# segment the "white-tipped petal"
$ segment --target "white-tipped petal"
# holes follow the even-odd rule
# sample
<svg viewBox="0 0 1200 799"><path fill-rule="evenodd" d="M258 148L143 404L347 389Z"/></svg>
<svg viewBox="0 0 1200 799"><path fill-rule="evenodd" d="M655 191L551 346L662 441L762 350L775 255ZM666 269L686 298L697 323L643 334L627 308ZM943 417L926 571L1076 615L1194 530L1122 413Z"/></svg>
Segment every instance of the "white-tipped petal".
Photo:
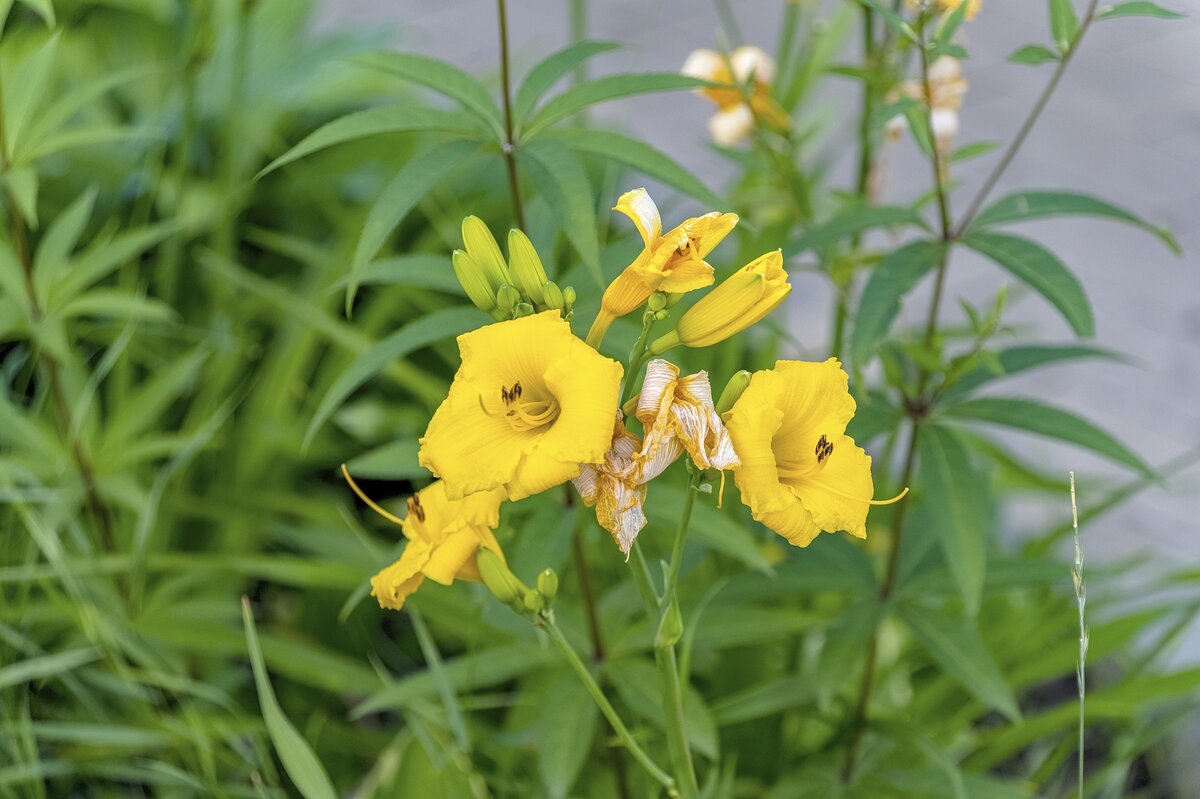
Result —
<svg viewBox="0 0 1200 799"><path fill-rule="evenodd" d="M719 111L712 116L708 123L708 130L715 143L721 146L728 147L734 146L742 141L753 131L755 122L753 113L747 104L742 103L727 109Z"/></svg>
<svg viewBox="0 0 1200 799"><path fill-rule="evenodd" d="M744 83L752 77L759 83L768 84L772 83L775 75L775 65L772 59L760 48L753 46L743 46L735 49L730 55L730 62L734 79L739 83Z"/></svg>
<svg viewBox="0 0 1200 799"><path fill-rule="evenodd" d="M709 81L716 80L724 69L724 64L720 54L708 49L698 49L689 54L681 69L681 73L686 76Z"/></svg>

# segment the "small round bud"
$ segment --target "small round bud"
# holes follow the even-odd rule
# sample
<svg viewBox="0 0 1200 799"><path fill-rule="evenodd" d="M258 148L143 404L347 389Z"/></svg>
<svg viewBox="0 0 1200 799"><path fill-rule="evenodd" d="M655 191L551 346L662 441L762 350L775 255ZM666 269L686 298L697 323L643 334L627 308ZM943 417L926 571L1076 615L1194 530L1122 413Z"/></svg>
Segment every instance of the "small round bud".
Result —
<svg viewBox="0 0 1200 799"><path fill-rule="evenodd" d="M524 606L529 612L536 613L540 613L545 607L545 602L543 596L537 591L528 591L524 597Z"/></svg>
<svg viewBox="0 0 1200 799"><path fill-rule="evenodd" d="M564 305L565 310L570 311L575 303L577 298L577 294L573 287L568 286L563 289Z"/></svg>
<svg viewBox="0 0 1200 799"><path fill-rule="evenodd" d="M521 296L516 288L508 284L504 284L498 289L496 297L496 306L504 315L509 315L521 300Z"/></svg>
<svg viewBox="0 0 1200 799"><path fill-rule="evenodd" d="M537 590L547 601L551 600L556 596L558 589L558 577L555 571L551 569L545 569L539 575L537 581Z"/></svg>
<svg viewBox="0 0 1200 799"><path fill-rule="evenodd" d="M647 303L650 310L655 312L660 311L666 308L667 300L667 295L663 292L656 291L649 296Z"/></svg>
<svg viewBox="0 0 1200 799"><path fill-rule="evenodd" d="M677 643L682 636L683 630L682 620L677 601L672 601L671 605L664 614L661 620L657 631L655 645L660 648L670 647Z"/></svg>
<svg viewBox="0 0 1200 799"><path fill-rule="evenodd" d="M653 316L656 321L661 321L667 319L670 315L669 311L665 309L661 309L653 312Z"/></svg>
<svg viewBox="0 0 1200 799"><path fill-rule="evenodd" d="M518 318L532 315L534 312L533 306L527 302L519 302L515 308L515 316Z"/></svg>

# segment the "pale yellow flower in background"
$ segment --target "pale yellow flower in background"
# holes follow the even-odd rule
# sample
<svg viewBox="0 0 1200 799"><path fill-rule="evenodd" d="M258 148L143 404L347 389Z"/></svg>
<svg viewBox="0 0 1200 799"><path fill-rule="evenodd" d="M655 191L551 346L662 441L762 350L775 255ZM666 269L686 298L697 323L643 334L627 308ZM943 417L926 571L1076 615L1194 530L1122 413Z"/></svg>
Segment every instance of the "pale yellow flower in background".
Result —
<svg viewBox="0 0 1200 799"><path fill-rule="evenodd" d="M502 487L509 498L516 500L542 491L579 475L581 464L601 464L610 446L612 419L616 411L622 367L576 338L558 311L551 311L488 325L458 338L462 362L446 398L434 414L420 445L418 462L444 480L446 495L453 499Z"/></svg>
<svg viewBox="0 0 1200 799"><path fill-rule="evenodd" d="M720 342L754 325L782 303L791 290L781 251L775 250L761 256L740 269L703 297L680 318L674 330L651 343L650 352L660 354L674 346L681 344L690 347L704 347Z"/></svg>
<svg viewBox="0 0 1200 799"><path fill-rule="evenodd" d="M910 9L916 10L920 9L922 5L935 6L942 12L949 12L958 8L963 2L967 2L968 6L965 15L967 20L973 19L979 12L982 8L982 0L934 0L924 4L919 0L908 0L907 4Z"/></svg>
<svg viewBox="0 0 1200 799"><path fill-rule="evenodd" d="M848 390L848 377L835 358L822 362L778 361L772 370L758 371L724 419L741 462L733 471L743 502L751 508L753 517L795 545L805 547L821 532L845 531L865 539L868 507L898 500L874 501L871 471L871 458L844 432L857 407Z"/></svg>
<svg viewBox="0 0 1200 799"><path fill-rule="evenodd" d="M941 56L929 66L930 97L929 101L931 131L939 151L944 154L949 152L951 146L960 129L959 112L969 85L963 76L961 60L950 56ZM920 80L904 81L890 97L889 102L893 102L901 96L906 96L926 104L924 83ZM894 140L908 127L906 119L902 115L898 115L887 122L886 131L889 138Z"/></svg>
<svg viewBox="0 0 1200 799"><path fill-rule="evenodd" d="M699 469L730 469L738 464L738 458L724 425L714 408L712 392L707 373L703 371L681 378L679 368L666 360L654 359L648 364L637 406L636 415L643 426L645 442L637 457L652 471L663 460L669 463L685 450Z"/></svg>
<svg viewBox="0 0 1200 799"><path fill-rule="evenodd" d="M713 212L689 219L667 233L663 234L661 216L656 205L643 187L622 194L613 209L629 217L636 226L643 241L643 248L635 260L608 286L602 298L601 308L587 336L588 343L598 348L613 320L642 306L653 292L681 293L711 285L714 281L714 270L704 259L728 234L738 222L737 214Z"/></svg>
<svg viewBox="0 0 1200 799"><path fill-rule="evenodd" d="M492 532L499 521L499 508L505 493L499 489L473 494L461 499L448 498L443 481L436 481L408 498L408 515L402 519L381 508L360 489L343 466L343 474L354 491L371 509L400 526L408 542L399 559L371 578L372 594L383 608L401 610L406 600L427 578L448 586L456 579L479 580L474 558L481 547L491 549L503 560L503 554Z"/></svg>
<svg viewBox="0 0 1200 799"><path fill-rule="evenodd" d="M773 60L757 46L743 46L734 49L727 58L712 50L700 49L693 51L686 60L681 70L682 74L715 83L753 85L749 100L739 87L723 88L707 87L696 91L717 104L718 110L709 120L708 129L713 141L722 146L734 146L751 134L759 120L781 131L789 126L789 116L771 96L770 88L775 76L775 66Z"/></svg>

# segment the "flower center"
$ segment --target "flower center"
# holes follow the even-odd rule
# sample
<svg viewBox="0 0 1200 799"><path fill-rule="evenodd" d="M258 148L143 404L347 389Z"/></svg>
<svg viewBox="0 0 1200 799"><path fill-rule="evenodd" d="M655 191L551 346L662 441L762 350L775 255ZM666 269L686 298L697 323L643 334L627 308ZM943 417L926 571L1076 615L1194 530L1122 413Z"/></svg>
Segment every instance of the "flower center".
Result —
<svg viewBox="0 0 1200 799"><path fill-rule="evenodd" d="M781 482L788 483L814 475L823 469L834 449L833 444L828 439L826 435L821 435L816 444L815 450L816 462L808 462L804 463L796 461L782 460L777 460L777 471Z"/></svg>
<svg viewBox="0 0 1200 799"><path fill-rule="evenodd" d="M522 384L518 381L511 386L502 386L500 390L500 407L490 408L481 395L480 402L486 414L490 416L498 414L502 414L515 432L525 432L538 431L552 424L559 417L560 407L555 399L539 399L526 396Z"/></svg>

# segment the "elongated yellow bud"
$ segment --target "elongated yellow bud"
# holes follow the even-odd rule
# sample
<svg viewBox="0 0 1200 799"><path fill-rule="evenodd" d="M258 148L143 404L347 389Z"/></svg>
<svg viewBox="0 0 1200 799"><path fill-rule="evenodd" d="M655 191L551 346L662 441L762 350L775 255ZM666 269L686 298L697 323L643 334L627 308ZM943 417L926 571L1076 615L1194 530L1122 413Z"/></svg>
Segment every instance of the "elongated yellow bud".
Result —
<svg viewBox="0 0 1200 799"><path fill-rule="evenodd" d="M548 279L542 263L532 243L524 233L517 229L511 229L508 236L509 270L517 288L536 305L547 305L544 299L543 289Z"/></svg>
<svg viewBox="0 0 1200 799"><path fill-rule="evenodd" d="M741 370L732 376L724 388L716 404L715 408L718 414L723 414L729 411L749 385L752 374L746 370Z"/></svg>
<svg viewBox="0 0 1200 799"><path fill-rule="evenodd" d="M507 567L496 553L483 547L476 555L476 565L482 581L492 594L503 603L508 604L517 599L519 592L519 585Z"/></svg>
<svg viewBox="0 0 1200 799"><path fill-rule="evenodd" d="M555 571L551 569L545 569L539 575L537 581L537 590L548 602L556 596L559 584L558 577Z"/></svg>
<svg viewBox="0 0 1200 799"><path fill-rule="evenodd" d="M467 252L460 250L455 250L452 255L452 263L456 277L470 300L475 306L486 313L492 313L496 308L496 294L478 265Z"/></svg>
<svg viewBox="0 0 1200 799"><path fill-rule="evenodd" d="M493 290L497 291L501 285L514 283L508 272L507 265L495 238L482 220L474 216L466 216L462 224L462 236L466 250L477 265Z"/></svg>
<svg viewBox="0 0 1200 799"><path fill-rule="evenodd" d="M712 345L730 337L755 324L778 306L791 290L783 265L782 252L777 250L761 256L736 272L703 297L680 318L674 331L654 341L650 348L651 353L657 355L679 344L694 348Z"/></svg>

